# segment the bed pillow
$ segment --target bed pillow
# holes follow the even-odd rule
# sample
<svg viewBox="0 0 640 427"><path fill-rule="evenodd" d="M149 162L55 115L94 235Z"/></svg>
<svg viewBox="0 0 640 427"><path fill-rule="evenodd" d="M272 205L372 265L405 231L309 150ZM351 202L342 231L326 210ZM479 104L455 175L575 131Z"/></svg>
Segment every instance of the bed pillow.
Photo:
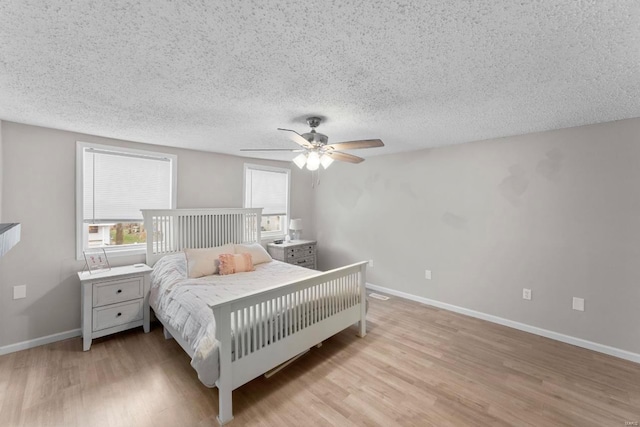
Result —
<svg viewBox="0 0 640 427"><path fill-rule="evenodd" d="M254 243L250 244L235 244L235 254L247 253L251 255L254 266L255 265L272 261L272 258L262 245L258 243Z"/></svg>
<svg viewBox="0 0 640 427"><path fill-rule="evenodd" d="M226 275L244 272L254 271L254 269L251 255L247 253L242 253L240 254L223 254L219 255L219 262L220 260L219 269L220 275Z"/></svg>
<svg viewBox="0 0 640 427"><path fill-rule="evenodd" d="M222 246L210 248L194 249L185 248L184 250L187 261L188 278L197 278L205 276L209 276L217 273L219 261L218 258L221 254L232 252L234 251L234 244L227 244Z"/></svg>

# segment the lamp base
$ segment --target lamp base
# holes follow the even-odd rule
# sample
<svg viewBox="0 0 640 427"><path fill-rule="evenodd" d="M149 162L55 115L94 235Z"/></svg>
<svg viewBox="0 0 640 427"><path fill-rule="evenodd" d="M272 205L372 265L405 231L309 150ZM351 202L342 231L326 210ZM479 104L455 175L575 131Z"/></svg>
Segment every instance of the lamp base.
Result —
<svg viewBox="0 0 640 427"><path fill-rule="evenodd" d="M292 230L291 233L291 239L294 240L300 240L301 234L301 232L300 231Z"/></svg>

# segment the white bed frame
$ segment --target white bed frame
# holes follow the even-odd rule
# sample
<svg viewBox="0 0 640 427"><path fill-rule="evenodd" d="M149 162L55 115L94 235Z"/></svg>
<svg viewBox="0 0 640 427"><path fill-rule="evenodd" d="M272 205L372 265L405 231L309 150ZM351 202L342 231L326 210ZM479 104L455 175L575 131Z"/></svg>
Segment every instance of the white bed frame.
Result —
<svg viewBox="0 0 640 427"><path fill-rule="evenodd" d="M325 272L309 278L295 281L211 305L216 324L216 338L219 342L219 377L216 383L219 396L219 409L218 422L222 425L232 421L232 391L350 326L359 322L359 337L366 336L366 307L365 278L367 261ZM147 264L153 266L162 256L181 251L185 248L202 248L218 246L228 243L245 243L260 242L261 209L218 209L143 210L145 229L147 233ZM172 336L192 358L193 353L178 331L163 323L166 337ZM232 330L241 331L233 340Z"/></svg>

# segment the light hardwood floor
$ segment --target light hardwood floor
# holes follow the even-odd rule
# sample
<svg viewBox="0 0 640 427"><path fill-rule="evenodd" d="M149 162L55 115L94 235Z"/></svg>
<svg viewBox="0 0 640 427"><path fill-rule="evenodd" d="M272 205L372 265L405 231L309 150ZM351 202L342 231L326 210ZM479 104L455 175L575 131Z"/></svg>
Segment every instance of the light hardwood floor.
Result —
<svg viewBox="0 0 640 427"><path fill-rule="evenodd" d="M372 425L395 426L531 425L536 426L623 426L640 420L640 365L486 322L393 297L388 302L370 300L368 337L356 338L354 327L337 335L270 379L261 377L233 392L235 419L230 426ZM150 334L143 334L141 329L95 340L90 352L83 352L80 337L0 357L0 426L214 426L217 412L217 391L202 386L190 365L188 357L173 340L165 341L157 324Z"/></svg>

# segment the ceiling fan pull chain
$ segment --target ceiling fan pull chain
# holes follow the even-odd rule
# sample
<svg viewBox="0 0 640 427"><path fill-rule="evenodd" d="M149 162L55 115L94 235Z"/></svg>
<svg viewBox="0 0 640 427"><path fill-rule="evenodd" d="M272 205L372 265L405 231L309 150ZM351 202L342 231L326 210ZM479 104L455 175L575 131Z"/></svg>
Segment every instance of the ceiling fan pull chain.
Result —
<svg viewBox="0 0 640 427"><path fill-rule="evenodd" d="M320 185L320 169L316 170L311 171L311 180L312 188L314 189L318 186Z"/></svg>

